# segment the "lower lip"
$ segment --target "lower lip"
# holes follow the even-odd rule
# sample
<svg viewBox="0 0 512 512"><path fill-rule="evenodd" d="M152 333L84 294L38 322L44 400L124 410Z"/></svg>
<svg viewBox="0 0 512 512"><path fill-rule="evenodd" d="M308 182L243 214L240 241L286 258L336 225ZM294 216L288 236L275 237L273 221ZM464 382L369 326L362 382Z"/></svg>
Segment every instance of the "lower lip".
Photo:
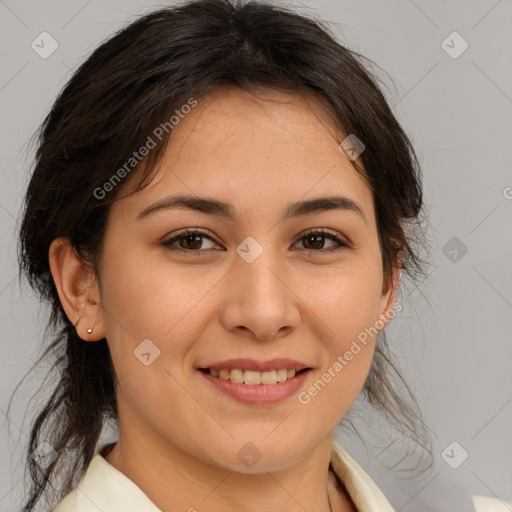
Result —
<svg viewBox="0 0 512 512"><path fill-rule="evenodd" d="M229 380L225 380L212 376L208 373L198 370L208 382L227 395L240 402L245 404L256 405L271 405L279 402L297 393L303 384L310 371L309 369L296 374L293 378L280 383L270 384L251 385L240 383L234 383Z"/></svg>

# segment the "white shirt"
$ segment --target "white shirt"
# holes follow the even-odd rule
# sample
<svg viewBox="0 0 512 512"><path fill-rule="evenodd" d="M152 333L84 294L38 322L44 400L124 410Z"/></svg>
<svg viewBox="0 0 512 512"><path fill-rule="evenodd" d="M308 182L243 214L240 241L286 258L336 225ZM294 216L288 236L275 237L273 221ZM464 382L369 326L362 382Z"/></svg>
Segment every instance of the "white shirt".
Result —
<svg viewBox="0 0 512 512"><path fill-rule="evenodd" d="M101 454L97 453L91 461L86 471L80 480L76 488L60 502L53 512L161 512L135 483L109 463ZM344 449L334 440L331 455L331 467L343 484L359 512L395 512L388 501L370 477Z"/></svg>

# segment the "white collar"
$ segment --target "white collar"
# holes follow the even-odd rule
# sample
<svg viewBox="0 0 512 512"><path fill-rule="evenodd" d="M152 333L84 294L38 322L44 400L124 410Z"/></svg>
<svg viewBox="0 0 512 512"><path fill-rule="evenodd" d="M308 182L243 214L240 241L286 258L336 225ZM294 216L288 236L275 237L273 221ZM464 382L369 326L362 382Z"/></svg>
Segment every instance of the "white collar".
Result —
<svg viewBox="0 0 512 512"><path fill-rule="evenodd" d="M54 512L162 512L156 506L135 483L109 463L100 453L105 447L92 458L85 474L82 477L76 489L66 496L54 510ZM377 486L370 477L358 464L337 442L333 441L331 456L331 466L338 477L343 483L348 493L359 511L363 512L395 512Z"/></svg>

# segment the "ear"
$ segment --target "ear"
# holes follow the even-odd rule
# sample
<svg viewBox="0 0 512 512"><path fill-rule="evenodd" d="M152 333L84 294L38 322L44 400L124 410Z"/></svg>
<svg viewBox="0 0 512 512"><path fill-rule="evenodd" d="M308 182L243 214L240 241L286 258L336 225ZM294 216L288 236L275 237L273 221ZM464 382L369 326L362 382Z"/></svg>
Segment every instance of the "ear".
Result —
<svg viewBox="0 0 512 512"><path fill-rule="evenodd" d="M383 329L395 315L396 310L395 305L399 283L401 272L401 259L399 256L397 265L393 267L392 274L391 276L387 276L383 283L382 291L379 310L379 323L382 327L379 330Z"/></svg>
<svg viewBox="0 0 512 512"><path fill-rule="evenodd" d="M56 286L61 303L70 322L75 326L78 336L86 341L96 341L105 337L104 326L102 317L98 283L91 267L79 257L72 245L69 238L61 237L52 241L49 251L49 262L52 276ZM92 333L86 332L89 327L93 329Z"/></svg>

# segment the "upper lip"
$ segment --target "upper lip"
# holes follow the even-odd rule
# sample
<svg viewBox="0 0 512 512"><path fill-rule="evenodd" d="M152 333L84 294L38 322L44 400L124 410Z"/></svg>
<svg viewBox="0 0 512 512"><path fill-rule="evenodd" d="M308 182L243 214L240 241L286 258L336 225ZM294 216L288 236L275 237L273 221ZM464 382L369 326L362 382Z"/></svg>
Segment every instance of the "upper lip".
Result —
<svg viewBox="0 0 512 512"><path fill-rule="evenodd" d="M264 361L259 361L254 359L242 358L238 358L236 359L231 359L207 365L200 368L205 369L228 370L237 369L262 372L281 369L294 369L298 371L311 367L298 361L287 358L276 358Z"/></svg>

